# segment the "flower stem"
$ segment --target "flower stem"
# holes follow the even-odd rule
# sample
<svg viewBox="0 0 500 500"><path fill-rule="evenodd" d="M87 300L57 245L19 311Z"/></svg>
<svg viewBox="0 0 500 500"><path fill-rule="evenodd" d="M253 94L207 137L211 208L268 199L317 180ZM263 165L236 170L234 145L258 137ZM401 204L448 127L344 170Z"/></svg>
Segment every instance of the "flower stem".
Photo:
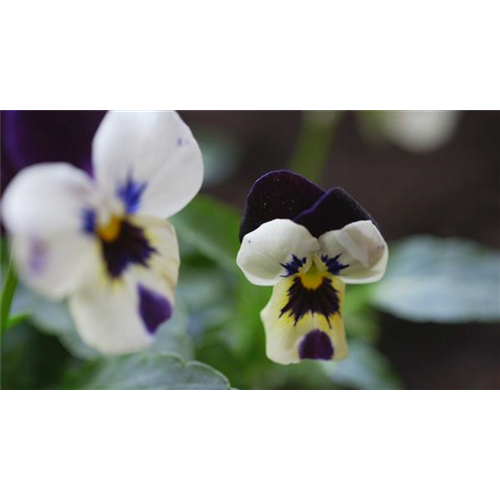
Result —
<svg viewBox="0 0 500 500"><path fill-rule="evenodd" d="M15 272L13 263L11 258L7 271L4 284L1 295L0 304L0 339L5 334L6 330L9 326L9 318L11 306L17 285L17 276Z"/></svg>
<svg viewBox="0 0 500 500"><path fill-rule="evenodd" d="M318 182L324 169L336 126L340 117L340 112L328 111L308 111L303 113L303 123L299 135L290 163L290 169L306 177L311 181Z"/></svg>

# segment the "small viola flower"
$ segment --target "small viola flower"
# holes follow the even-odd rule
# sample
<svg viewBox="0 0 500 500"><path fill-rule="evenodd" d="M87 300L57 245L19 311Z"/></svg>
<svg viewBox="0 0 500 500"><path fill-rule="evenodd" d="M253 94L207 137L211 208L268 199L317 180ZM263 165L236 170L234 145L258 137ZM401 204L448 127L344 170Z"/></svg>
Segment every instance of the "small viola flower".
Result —
<svg viewBox="0 0 500 500"><path fill-rule="evenodd" d="M69 298L69 307L76 325L84 341L101 352L110 354L130 352L147 347L153 341L156 328L171 316L180 260L176 235L173 226L165 219L182 209L199 192L203 175L203 164L200 150L189 129L175 112L108 112L99 126L92 141L93 177L67 163L42 163L23 169L12 181L5 192L2 205L3 221L10 235L13 255L21 278L38 293L55 300Z"/></svg>
<svg viewBox="0 0 500 500"><path fill-rule="evenodd" d="M342 315L345 283L367 283L379 280L384 274L388 257L387 245L370 215L347 193L339 187L326 192L303 177L288 171L276 171L263 176L253 186L248 196L246 212L240 231L241 247L236 261L248 280L255 285L274 287L271 299L261 314L266 334L266 351L269 359L282 364L296 363L306 359L343 359L348 355Z"/></svg>

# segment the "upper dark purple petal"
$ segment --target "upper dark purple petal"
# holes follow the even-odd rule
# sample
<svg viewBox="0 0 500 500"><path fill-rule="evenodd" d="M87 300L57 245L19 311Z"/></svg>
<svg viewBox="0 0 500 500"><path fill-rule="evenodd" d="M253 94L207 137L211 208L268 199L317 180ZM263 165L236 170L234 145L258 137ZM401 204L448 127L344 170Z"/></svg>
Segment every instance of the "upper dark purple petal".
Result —
<svg viewBox="0 0 500 500"><path fill-rule="evenodd" d="M91 147L93 137L105 113L104 111L2 111L2 131L1 135L2 163L5 158L7 174L14 173L27 166L42 162L68 162L90 173L92 169L91 158ZM11 179L5 179L3 183L5 188L5 182Z"/></svg>
<svg viewBox="0 0 500 500"><path fill-rule="evenodd" d="M309 208L324 195L324 191L315 184L303 177L290 171L281 170L268 173L257 180L254 184L248 196L245 215L240 228L240 242L247 233L253 231L266 222L276 219L293 219Z"/></svg>
<svg viewBox="0 0 500 500"><path fill-rule="evenodd" d="M0 200L7 185L11 181L14 176L16 171L10 162L7 156L3 139L3 133L2 122L4 110L0 110ZM2 226L2 222L0 219L0 237L5 233L4 227Z"/></svg>
<svg viewBox="0 0 500 500"><path fill-rule="evenodd" d="M341 188L337 187L327 192L309 208L305 210L292 220L297 223L306 227L313 236L317 238L328 231L341 229L348 224L362 220L370 220L377 225L371 216L351 195Z"/></svg>

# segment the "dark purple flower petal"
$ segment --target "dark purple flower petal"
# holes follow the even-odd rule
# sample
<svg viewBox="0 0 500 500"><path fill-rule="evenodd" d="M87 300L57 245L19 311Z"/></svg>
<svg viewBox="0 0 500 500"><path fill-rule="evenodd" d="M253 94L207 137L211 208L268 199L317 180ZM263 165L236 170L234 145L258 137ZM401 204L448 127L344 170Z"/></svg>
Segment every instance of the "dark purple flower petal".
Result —
<svg viewBox="0 0 500 500"><path fill-rule="evenodd" d="M92 171L91 156L92 139L105 113L104 111L2 111L1 143L2 153L2 187L4 188L16 172L25 167L39 162L68 162L90 173Z"/></svg>
<svg viewBox="0 0 500 500"><path fill-rule="evenodd" d="M0 109L0 200L7 185L11 181L14 176L16 172L12 166L7 156L3 139L2 130L2 120L4 111ZM0 236L5 235L5 230L2 225L2 221L0 219Z"/></svg>
<svg viewBox="0 0 500 500"><path fill-rule="evenodd" d="M325 193L314 205L297 216L293 219L293 221L306 227L314 237L319 237L328 231L341 229L348 224L362 220L370 220L377 225L371 216L351 195L341 188L337 187Z"/></svg>
<svg viewBox="0 0 500 500"><path fill-rule="evenodd" d="M240 228L240 242L247 233L253 231L266 222L276 219L289 219L294 220L298 215L312 206L324 193L322 189L302 176L289 171L280 170L268 173L257 180L254 184L248 196L245 215Z"/></svg>

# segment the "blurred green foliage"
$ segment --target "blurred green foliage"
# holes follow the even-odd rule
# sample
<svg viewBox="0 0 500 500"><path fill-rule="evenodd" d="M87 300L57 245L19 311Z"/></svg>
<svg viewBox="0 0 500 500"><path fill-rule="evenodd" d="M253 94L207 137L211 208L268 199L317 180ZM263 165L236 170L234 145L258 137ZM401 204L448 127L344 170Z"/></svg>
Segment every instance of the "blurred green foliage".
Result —
<svg viewBox="0 0 500 500"><path fill-rule="evenodd" d="M147 352L98 360L88 364L83 369L70 371L64 381L64 388L73 389L214 389L229 389L230 385L226 377L212 368L197 361L186 362L181 356L170 353L156 353Z"/></svg>
<svg viewBox="0 0 500 500"><path fill-rule="evenodd" d="M500 252L483 248L475 243L453 238L446 239L430 236L414 236L392 246L388 268L385 278L377 287L374 303L377 307L402 318L420 322L456 323L476 321L481 322L492 322L500 320Z"/></svg>

